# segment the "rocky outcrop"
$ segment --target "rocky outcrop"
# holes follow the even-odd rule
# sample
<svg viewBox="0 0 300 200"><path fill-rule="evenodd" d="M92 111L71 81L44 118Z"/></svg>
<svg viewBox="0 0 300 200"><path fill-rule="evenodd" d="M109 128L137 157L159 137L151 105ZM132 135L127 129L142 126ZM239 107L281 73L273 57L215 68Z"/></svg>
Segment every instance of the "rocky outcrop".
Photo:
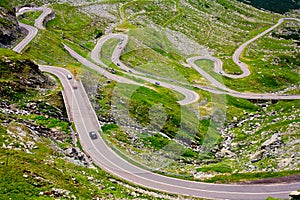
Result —
<svg viewBox="0 0 300 200"><path fill-rule="evenodd" d="M272 135L270 139L266 140L261 146L262 149L264 149L268 150L278 148L283 144L281 136L279 134L276 134Z"/></svg>
<svg viewBox="0 0 300 200"><path fill-rule="evenodd" d="M278 154L278 150L281 146L285 145L284 144L280 135L281 134L275 134L271 136L271 138L267 140L261 145L261 149L250 156L250 161L253 163L258 161L264 158L264 157L277 155Z"/></svg>
<svg viewBox="0 0 300 200"><path fill-rule="evenodd" d="M10 48L16 44L19 38L25 36L27 31L21 28L18 24L14 8L7 7L5 8L0 6L0 47L3 48Z"/></svg>
<svg viewBox="0 0 300 200"><path fill-rule="evenodd" d="M5 81L1 81L0 94L0 98L5 100L9 100L17 97L19 93L26 94L26 92L32 89L46 88L49 86L54 85L54 82L46 76L42 74L37 65L31 61L7 50L10 56L4 56L0 57L0 78Z"/></svg>
<svg viewBox="0 0 300 200"><path fill-rule="evenodd" d="M250 159L251 163L257 162L257 161L261 160L264 156L265 150L261 150L254 153L254 154L250 156Z"/></svg>

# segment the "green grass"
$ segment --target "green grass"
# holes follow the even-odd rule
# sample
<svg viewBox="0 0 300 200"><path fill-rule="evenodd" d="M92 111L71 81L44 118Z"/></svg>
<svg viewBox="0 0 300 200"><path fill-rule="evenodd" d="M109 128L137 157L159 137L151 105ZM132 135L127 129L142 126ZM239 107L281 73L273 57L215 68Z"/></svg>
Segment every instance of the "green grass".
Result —
<svg viewBox="0 0 300 200"><path fill-rule="evenodd" d="M68 54L64 49L62 45L63 42L76 47L75 50L79 52L79 54L81 50L84 57L88 54L85 50L90 49L94 46L93 41L94 37L102 30L106 23L105 20L99 21L94 20L89 17L85 14L77 10L77 8L68 4L53 4L52 8L56 14L55 18L47 23L46 31L39 32L38 36L34 39L30 46L25 50L24 54L28 55L31 58L43 64L50 64L60 66L66 65L66 67L76 66L80 66L77 61ZM87 48L82 51L83 47ZM86 31L81 31L84 29Z"/></svg>
<svg viewBox="0 0 300 200"><path fill-rule="evenodd" d="M165 30L169 29L185 34L188 38L203 46L224 62L224 69L228 72L234 72L239 73L239 67L232 62L231 55L238 46L274 24L282 16L277 14L262 12L234 1L226 0L208 1L199 3L192 0L186 0L194 9L187 7L179 1L105 1L100 4L118 4L123 3L120 12L124 19L124 23L117 27L114 32L125 29L129 36L129 43L122 55L121 60L130 67L157 76L161 76L189 84L196 83L204 85L209 85L194 69L184 67L185 59L192 56L180 51L177 47L168 40ZM149 85L152 89L124 84L122 87L114 81L108 82L106 78L97 75L97 80L93 83L97 84L97 90L93 95L97 97L93 100L99 120L111 123L113 105L113 101L128 101L129 118L144 126L151 126L159 129L163 133L172 138L187 142L193 141L199 144L206 142L211 145L218 145L221 140L217 122L219 112L227 110L223 120L228 125L233 119L242 120L248 118L250 113L266 115L276 109L283 114L278 117L287 116L288 112L292 113L292 106L299 102L280 102L266 110L261 108L246 100L239 99L228 96L226 101L217 101L207 92L196 90L201 95L201 100L206 101L199 109L196 105L188 106L180 106L175 102L179 99L175 92L153 85ZM50 64L72 68L76 67L80 73L84 75L86 80L93 76L64 50L61 44L63 42L68 44L84 57L88 56L89 50L93 48L96 36L107 28L109 20L92 17L88 16L69 4L54 4L53 8L56 13L56 18L47 24L47 30L40 32L23 54L40 63ZM292 41L273 37L269 35L251 44L243 54L241 60L249 65L252 75L242 80L234 80L212 73L212 62L205 60L196 62L217 79L224 83L230 88L241 91L270 92L282 89L294 84L299 84L299 75L297 75L297 68L299 61ZM125 152L131 147L139 155L149 155L149 151L155 151L167 148L171 152L182 152L181 157L169 155L177 163L169 167L164 171L191 176L190 171L195 169L193 161L199 162L203 158L207 162L218 162L210 152L200 155L192 150L179 145L158 133L139 135L139 142L131 144L125 131L114 123L102 127L108 139L114 143L118 149ZM256 118L253 122L261 122L263 127L252 135L247 134L246 130L252 129L249 123L231 130L240 146L233 150L245 149L241 156L241 163L249 162L249 156L272 132L288 130L288 125L298 120L287 120L272 124L273 117L268 116L260 120ZM232 173L230 169L244 170L241 165L231 162L225 157L219 164L201 166L202 170L223 173ZM112 40L105 44L102 53L104 62L114 69L109 57L118 41ZM254 175L234 173L232 178L217 177L212 181L234 181L259 177L261 174ZM53 119L38 116L34 118L38 123L50 126L58 124L61 129L66 129L66 125ZM276 163L270 157L259 162L264 166ZM298 27L298 25L287 23L280 28ZM20 100L25 97L15 93L10 95ZM292 133L291 138L298 139L300 134ZM141 143L148 148L140 149L136 145ZM120 98L114 93L116 89L120 89ZM156 26L148 27L149 22L153 22ZM249 145L250 141L257 141L257 144ZM285 134L284 141L289 141L289 137ZM272 173L271 176L283 175L279 173ZM264 136L260 135L265 131L269 132ZM273 64L275 60L279 59L278 63ZM176 161L183 159L182 163ZM218 97L225 99L223 95ZM200 113L200 117L194 116ZM111 11L118 16L115 11Z"/></svg>
<svg viewBox="0 0 300 200"><path fill-rule="evenodd" d="M145 136L141 135L142 136L139 136L143 141L145 144L158 150L161 149L167 145L170 141L169 139L159 134L156 134L152 136L148 136L146 133Z"/></svg>
<svg viewBox="0 0 300 200"><path fill-rule="evenodd" d="M199 60L195 61L195 64L198 66L214 78L221 83L223 83L224 79L224 77L223 76L219 74L214 71L214 62L210 60L204 59Z"/></svg>
<svg viewBox="0 0 300 200"><path fill-rule="evenodd" d="M179 105L175 102L176 100L172 94L172 93L165 94L163 95L143 87L139 87L131 97L129 111L132 118L136 118L139 123L143 125L149 125L149 123L160 123L154 119L157 117L158 113L154 113L151 119L149 115L150 108L157 104L161 104L166 113L167 117L165 124L161 131L165 132L168 135L173 136L175 135L179 126L180 120L180 109ZM152 124L153 127L160 126L157 124Z"/></svg>
<svg viewBox="0 0 300 200"><path fill-rule="evenodd" d="M229 88L241 91L247 91L264 93L267 92L272 92L276 91L281 90L291 85L295 85L299 84L299 75L296 70L297 68L296 64L300 61L293 55L288 55L278 52L288 51L292 51L292 54L298 54L290 48L293 42L289 40L280 40L275 38L271 39L269 38L267 39L262 39L256 44L250 45L250 46L241 60L247 63L250 68L252 74L248 77L241 79L233 79L227 78L215 73L212 69L213 69L213 64L211 61L201 60L196 61L196 64L202 68L217 80L222 83L223 81ZM232 60L226 60L223 66L230 65L235 65ZM270 56L266 53L262 52L266 51L275 52L274 55ZM273 61L278 60L277 64L268 64L271 62L275 62ZM264 60L266 56L268 60ZM260 51L256 50L260 49Z"/></svg>
<svg viewBox="0 0 300 200"><path fill-rule="evenodd" d="M10 0L2 0L0 3L0 7L2 7L9 11L10 12L12 12L13 11L12 6L12 4Z"/></svg>
<svg viewBox="0 0 300 200"><path fill-rule="evenodd" d="M108 198L112 196L115 198L131 198L129 193L125 192L132 190L118 184L110 182L108 179L113 177L100 169L91 169L84 167L78 166L69 162L62 157L52 156L56 153L50 148L46 146L50 143L46 141L39 144L39 149L35 151L35 154L30 154L20 151L8 150L0 149L0 167L1 181L0 186L1 190L0 195L1 199L7 199L11 198L18 199L52 199L48 196L38 194L41 192L51 191L52 188L59 188L71 191L70 196L74 195L76 198L83 199L89 199L97 197ZM88 181L87 176L92 176L95 181ZM141 198L150 198L145 195L140 194ZM28 175L28 178L24 178L23 174ZM42 177L42 179L37 179L34 177ZM73 182L72 177L77 180ZM1 136L2 137L4 133L2 131ZM44 151L41 155L40 151Z"/></svg>
<svg viewBox="0 0 300 200"><path fill-rule="evenodd" d="M69 124L68 122L62 121L56 118L50 118L43 116L31 115L33 116L29 116L29 119L34 120L37 124L42 125L46 127L51 129L52 128L59 128L59 130L65 132L69 134L70 133Z"/></svg>
<svg viewBox="0 0 300 200"><path fill-rule="evenodd" d="M231 106L232 106L246 110L250 112L254 112L260 110L260 107L254 104L247 100L243 99L236 98L229 95L226 96L227 104Z"/></svg>
<svg viewBox="0 0 300 200"><path fill-rule="evenodd" d="M104 43L104 45L102 47L100 52L99 55L100 60L108 66L118 69L118 67L114 65L111 58L112 56L112 54L115 48L120 41L119 39L111 39Z"/></svg>
<svg viewBox="0 0 300 200"><path fill-rule="evenodd" d="M119 125L113 124L105 124L105 125L101 127L104 134L105 134L109 135L113 137L117 140L125 143L129 143L129 141L126 134L124 134L124 132L120 130L121 129L117 126Z"/></svg>
<svg viewBox="0 0 300 200"><path fill-rule="evenodd" d="M0 49L0 81L2 85L0 98L3 100L7 100L13 102L17 101L20 102L28 100L32 98L37 93L33 85L28 84L20 79L19 77L22 76L25 78L34 78L33 75L34 71L38 67L36 66L28 60L28 57L19 55L11 50L5 49Z"/></svg>
<svg viewBox="0 0 300 200"><path fill-rule="evenodd" d="M296 55L298 54L293 47L295 44L293 41L285 39L279 38L264 36L263 38L259 39L250 45L246 50L241 60L249 65L252 75L241 80L229 80L225 79L224 81L229 87L234 88L241 91L244 90L248 91L265 92L269 92L281 90L291 85L295 84L295 85L299 84L299 75L296 70L299 62L300 62ZM285 29L290 26L292 26L285 22L281 27L281 29ZM289 52L288 54L283 52ZM277 33L276 29L274 32Z"/></svg>
<svg viewBox="0 0 300 200"><path fill-rule="evenodd" d="M199 172L211 172L226 173L232 173L232 171L233 171L231 167L223 163L217 163L219 164L215 164L207 166L201 167L196 169L198 173Z"/></svg>
<svg viewBox="0 0 300 200"><path fill-rule="evenodd" d="M187 82L191 83L194 82L205 84L206 83L197 72L193 69L184 67L181 63L185 63L185 59L172 45L166 38L166 36L163 32L159 32L152 29L146 28L148 29L134 29L129 32L130 37L129 42L126 48L124 53L122 54L121 59L126 65L144 73L149 75L153 75L157 77L165 77L174 81ZM136 41L137 38L139 42Z"/></svg>
<svg viewBox="0 0 300 200"><path fill-rule="evenodd" d="M32 12L27 12L22 15L22 17L20 17L20 15L18 20L23 23L33 26L34 26L34 20L38 18L42 13L42 11L30 11Z"/></svg>

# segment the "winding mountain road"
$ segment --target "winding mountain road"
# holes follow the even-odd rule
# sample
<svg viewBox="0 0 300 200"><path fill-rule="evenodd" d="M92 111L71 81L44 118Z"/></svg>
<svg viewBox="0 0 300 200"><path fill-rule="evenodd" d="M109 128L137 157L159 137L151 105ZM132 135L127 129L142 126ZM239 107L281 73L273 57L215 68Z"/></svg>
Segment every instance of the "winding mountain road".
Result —
<svg viewBox="0 0 300 200"><path fill-rule="evenodd" d="M269 196L279 198L288 198L288 194L292 191L300 188L300 183L290 183L261 185L241 185L219 184L213 184L190 181L172 178L153 173L149 171L140 168L126 161L109 148L102 138L98 136L98 139L93 140L88 136L90 131L96 131L101 132L100 124L83 87L81 82L73 79L69 80L66 76L71 73L66 69L50 66L40 65L41 70L55 75L60 79L63 86L64 100L70 117L74 122L83 148L91 157L96 164L105 170L123 179L142 186L169 193L205 198L216 199L258 200L265 199ZM81 56L65 45L70 54L83 64L88 66L104 75L108 78L118 81L123 81L126 83L135 83L128 79L123 79L100 68L96 65ZM114 54L117 58L117 63L121 52ZM75 82L78 87L74 90L72 86ZM123 70L127 70L126 66L122 66ZM21 47L16 50L22 50ZM97 49L94 54L97 55ZM146 81L152 81L152 78ZM224 87L217 84L216 86ZM191 62L195 61L192 58Z"/></svg>
<svg viewBox="0 0 300 200"><path fill-rule="evenodd" d="M243 78L250 75L251 73L247 65L239 60L240 57L245 48L251 43L270 32L279 26L286 20L292 20L300 22L300 19L296 18L281 18L276 24L263 32L259 34L253 38L249 40L240 46L236 50L233 55L232 57L234 62L240 67L243 73L239 75L236 75L228 74L222 70L222 65L218 65L217 69L216 70L217 73L220 72L225 76L232 78Z"/></svg>
<svg viewBox="0 0 300 200"><path fill-rule="evenodd" d="M19 53L28 45L37 34L38 33L38 29L37 28L41 29L45 29L44 25L44 19L53 12L52 9L48 8L43 6L44 7L24 7L19 10L16 14L18 16L19 16L27 12L34 11L42 11L42 13L35 21L35 27L19 22L19 25L23 28L25 28L28 32L27 36L15 47L14 46L13 50Z"/></svg>
<svg viewBox="0 0 300 200"><path fill-rule="evenodd" d="M118 82L139 85L143 85L129 79L119 76L110 73L84 58L71 49L71 48L64 44L65 49L69 52L72 57L76 58L79 62L88 67L97 71L108 78L109 78ZM184 105L190 104L194 102L197 102L199 98L199 95L195 92L186 88L171 84L163 82L160 82L160 85L167 88L171 89L180 93L186 97L182 100L178 101L179 104ZM136 75L130 74L130 75L144 80L150 82L154 84L158 81L156 80ZM98 59L94 59L96 62L106 68L110 68Z"/></svg>
<svg viewBox="0 0 300 200"><path fill-rule="evenodd" d="M82 147L91 157L95 163L103 169L123 179L148 188L174 194L185 195L203 198L218 199L249 200L256 200L265 199L270 196L278 198L287 198L290 191L300 189L300 183L279 184L259 185L240 185L218 184L213 184L189 181L167 177L142 169L126 161L115 153L112 149L110 149L100 136L95 141L90 138L88 133L95 130L101 132L101 128L94 110L93 109L82 85L81 82L77 82L77 90L72 88L73 80L68 80L66 75L71 73L68 70L61 68L50 66L40 65L40 70L55 74L61 81L64 88L64 93L66 103L76 127Z"/></svg>
<svg viewBox="0 0 300 200"><path fill-rule="evenodd" d="M160 82L161 86L174 90L184 95L185 99L178 102L182 105L189 104L195 102L199 99L199 96L192 91L176 85L165 82L159 81L155 79L146 77L147 75L128 67L123 63L121 62L120 57L122 53L128 42L128 36L124 34L111 34L102 37L98 41L91 53L91 58L98 64L107 68L109 67L100 60L99 55L102 47L104 43L111 39L119 39L120 43L116 46L114 50L111 58L114 64L126 72L130 76L142 79L152 83ZM300 95L271 94L265 93L260 94L258 93L253 93L239 92L231 89L227 87L222 83L221 83L201 68L195 64L195 61L205 59L210 60L214 62L214 71L217 73L224 73L222 69L224 63L219 59L212 56L196 56L187 59L187 63L195 69L199 73L214 85L218 90L206 86L196 85L192 86L214 93L219 94L226 94L240 98L251 99L276 100L293 100L300 99ZM237 76L232 74L231 78L242 78L247 76L248 72ZM271 31L271 29L267 29L264 33L259 35L261 37L267 33ZM239 51L243 51L246 46L244 42L243 48L239 48ZM277 25L272 27L273 29L279 26L283 21ZM239 65L246 65L238 61ZM258 40L258 37L254 38ZM78 56L75 57L77 60Z"/></svg>
<svg viewBox="0 0 300 200"><path fill-rule="evenodd" d="M28 32L27 36L19 43L18 44L17 46L13 48L13 50L19 53L21 53L21 52L32 40L36 35L38 33L38 29L29 25L24 24L19 22L19 25L27 30Z"/></svg>
<svg viewBox="0 0 300 200"><path fill-rule="evenodd" d="M189 64L191 66L199 73L208 80L216 87L221 90L218 90L205 86L194 84L195 87L208 91L212 93L221 94L227 94L238 98L251 99L272 100L296 100L300 99L300 95L293 95L279 94L261 93L239 92L231 89L227 87L223 84L221 83L209 74L206 72L196 64L195 65L195 61L205 59L213 61L215 66L215 69L219 69L222 68L222 62L220 59L210 56L196 56L194 57L188 58L187 61Z"/></svg>
<svg viewBox="0 0 300 200"><path fill-rule="evenodd" d="M53 13L53 10L45 6L41 6L43 7L24 7L19 9L17 13L17 16L19 16L27 12L38 11L42 11L42 13L35 21L34 26L39 29L43 30L45 29L44 25L44 21L46 17L52 13Z"/></svg>

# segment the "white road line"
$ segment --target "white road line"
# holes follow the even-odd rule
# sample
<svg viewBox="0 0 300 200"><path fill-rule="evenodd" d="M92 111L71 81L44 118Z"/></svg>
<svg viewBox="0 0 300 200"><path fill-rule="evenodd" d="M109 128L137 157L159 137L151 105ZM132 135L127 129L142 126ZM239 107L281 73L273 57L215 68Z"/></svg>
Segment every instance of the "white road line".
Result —
<svg viewBox="0 0 300 200"><path fill-rule="evenodd" d="M179 194L185 194L205 198L224 198L228 197L237 199L241 196L230 196L233 195L242 195L242 198L248 199L252 197L256 197L262 199L270 195L281 196L286 196L291 191L286 189L293 187L300 187L300 183L284 184L258 185L235 185L215 184L196 182L167 177L139 168L120 157L111 149L105 144L104 140L101 137L93 142L88 135L88 128L85 123L97 122L96 124L92 124L94 130L101 131L100 125L95 112L92 108L91 104L82 85L76 90L76 94L81 92L82 101L86 103L87 109L87 115L93 116L92 118L86 119L82 112L75 92L72 88L70 81L66 80L66 74L61 71L68 72L66 69L58 68L49 69L49 66L41 66L41 67L55 74L56 73L61 75L63 85L67 82L67 84L71 90L71 99L66 98L67 101L74 101L78 109L79 116L73 116L75 121L79 117L83 127L78 127L78 123L75 123L77 130L78 128L81 143L85 148L86 151L93 157L95 162L106 170L123 178L130 181L152 189ZM142 173L133 173L118 165L108 158L105 153L112 153L115 157L116 161L121 161L127 167L137 170ZM98 157L94 157L91 153L94 149L106 162L105 164L100 162ZM92 144L93 148L87 147L83 137L87 137L90 144ZM235 188L238 189L246 189L243 191L238 192L236 191L227 191ZM142 176L142 174L152 175L152 179ZM104 146L95 146L99 141ZM212 188L211 190L200 188L201 187L208 187ZM253 190L261 190L261 192L248 192ZM115 166L115 171L108 166ZM132 180L134 176L140 180ZM208 193L205 195L198 193L201 192ZM164 186L164 189L161 189L160 186ZM281 191L273 191L276 190L280 190L282 187ZM153 180L156 176L157 180ZM216 197L221 195L223 197ZM146 184L151 182L152 184Z"/></svg>

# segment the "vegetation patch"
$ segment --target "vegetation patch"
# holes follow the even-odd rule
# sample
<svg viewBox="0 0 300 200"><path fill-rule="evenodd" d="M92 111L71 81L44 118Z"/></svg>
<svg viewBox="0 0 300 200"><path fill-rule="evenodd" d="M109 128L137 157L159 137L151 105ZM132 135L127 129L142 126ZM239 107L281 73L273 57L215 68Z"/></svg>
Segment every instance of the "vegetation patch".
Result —
<svg viewBox="0 0 300 200"><path fill-rule="evenodd" d="M201 171L202 172L210 172L225 173L231 173L233 171L231 167L223 163L217 163L219 164L215 164L207 166L206 166L199 168L195 169L199 172Z"/></svg>

